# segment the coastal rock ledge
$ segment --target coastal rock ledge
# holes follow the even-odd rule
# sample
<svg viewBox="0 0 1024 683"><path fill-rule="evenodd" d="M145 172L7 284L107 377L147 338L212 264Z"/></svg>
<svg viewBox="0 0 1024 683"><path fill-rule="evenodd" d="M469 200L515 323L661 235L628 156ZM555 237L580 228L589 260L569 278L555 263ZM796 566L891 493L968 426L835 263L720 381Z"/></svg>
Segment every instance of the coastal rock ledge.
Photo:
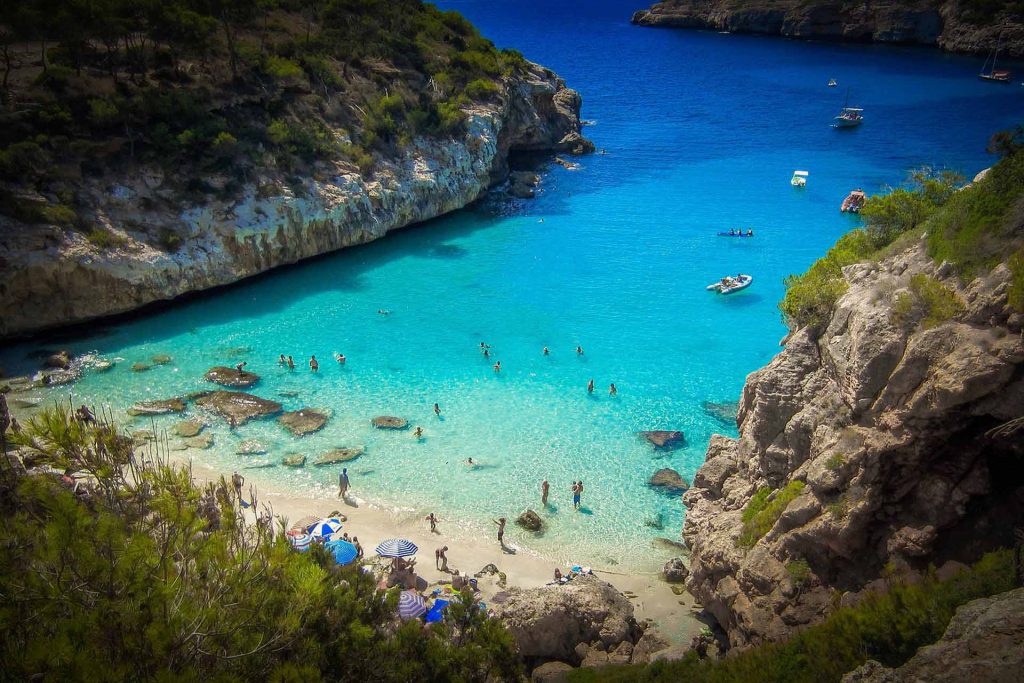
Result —
<svg viewBox="0 0 1024 683"><path fill-rule="evenodd" d="M52 225L22 223L0 214L0 260L6 276L0 280L0 339L134 310L147 304L235 282L273 268L380 238L390 231L427 220L466 206L507 176L510 151L553 151L582 154L594 148L581 134L581 96L550 70L529 63L522 74L506 79L495 102L468 107L465 132L446 140L415 139L397 158L381 160L372 178L363 177L352 165L342 161L324 162L314 177L302 178L300 192L285 176L261 178L243 187L240 197L197 203L175 189L174 180L155 167L110 168L102 177L84 178L76 188L77 204L117 239L120 245L104 249L90 243L82 233ZM180 236L181 244L172 253L146 237L163 231ZM265 187L279 188L267 197Z"/></svg>
<svg viewBox="0 0 1024 683"><path fill-rule="evenodd" d="M1024 317L1007 303L1011 273L1005 264L965 285L927 257L923 243L878 262L855 264L842 270L850 288L840 297L824 330L798 329L787 338L783 352L747 378L738 412L739 439L713 436L703 463L682 501L688 507L682 535L691 549L687 588L721 624L734 647L784 639L805 625L819 621L832 609L835 593L848 605L886 574L910 575L951 562L971 563L990 549L1014 545L1014 524L1024 517L1024 471L1019 466L1024 446L1021 436L993 429L1024 414ZM923 311L908 313L895 304L908 289L912 277L929 279L955 293L959 310L944 322L923 322Z"/></svg>

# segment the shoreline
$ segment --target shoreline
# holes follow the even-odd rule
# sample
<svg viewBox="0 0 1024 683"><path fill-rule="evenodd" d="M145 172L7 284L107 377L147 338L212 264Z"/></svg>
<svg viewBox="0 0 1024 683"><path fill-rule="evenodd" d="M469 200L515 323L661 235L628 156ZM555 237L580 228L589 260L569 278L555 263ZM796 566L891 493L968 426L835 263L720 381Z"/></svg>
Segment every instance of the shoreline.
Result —
<svg viewBox="0 0 1024 683"><path fill-rule="evenodd" d="M565 570L565 566L538 553L520 543L521 532L511 518L506 530L508 553L495 543L469 537L457 526L440 521L436 532L431 532L424 518L426 511L411 508L401 510L389 509L359 497L357 488L350 492L347 500L290 494L273 487L255 487L257 511L268 505L276 519L283 518L290 523L308 515L323 517L337 510L347 517L343 530L351 536L357 536L367 558L373 558L376 545L386 539L396 537L407 538L419 547L418 575L432 586L442 582L450 582L452 574L438 570L428 562L433 550L446 545L449 568L471 576L492 563L506 576L507 585L528 589L545 585L552 580L555 567ZM650 572L623 572L594 568L595 575L611 584L631 601L637 622L649 620L672 645L685 645L705 624L696 617L702 608L687 591L676 596L671 585L661 578L660 567ZM201 483L217 481L222 475L230 482L230 474L195 460L182 453L172 453L167 456L168 464L188 468L194 481ZM485 602L503 588L494 577L484 577L478 583Z"/></svg>

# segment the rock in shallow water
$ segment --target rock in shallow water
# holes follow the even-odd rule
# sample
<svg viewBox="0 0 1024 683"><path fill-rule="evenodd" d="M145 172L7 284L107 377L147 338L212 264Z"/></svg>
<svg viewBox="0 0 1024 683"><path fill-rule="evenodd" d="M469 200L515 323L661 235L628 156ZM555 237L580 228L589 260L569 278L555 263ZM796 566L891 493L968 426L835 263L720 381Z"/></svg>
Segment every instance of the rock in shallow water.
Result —
<svg viewBox="0 0 1024 683"><path fill-rule="evenodd" d="M542 531L544 524L542 518L534 511L529 509L525 511L517 518L516 523L520 526L530 531L537 532Z"/></svg>
<svg viewBox="0 0 1024 683"><path fill-rule="evenodd" d="M663 568L663 575L666 581L673 583L681 583L685 581L689 574L689 570L681 558L673 558L666 563Z"/></svg>
<svg viewBox="0 0 1024 683"><path fill-rule="evenodd" d="M314 409L308 408L304 408L297 411L286 412L278 417L277 421L294 435L301 436L320 430L326 423L329 417L327 413Z"/></svg>
<svg viewBox="0 0 1024 683"><path fill-rule="evenodd" d="M282 460L282 464L289 467L303 467L306 462L306 456L301 454L292 454L285 456Z"/></svg>
<svg viewBox="0 0 1024 683"><path fill-rule="evenodd" d="M197 406L211 410L225 419L233 426L238 426L252 419L266 417L280 412L282 404L242 392L235 392L219 390L210 392L198 397L195 402Z"/></svg>
<svg viewBox="0 0 1024 683"><path fill-rule="evenodd" d="M175 430L176 434L182 437L189 438L197 436L205 426L203 423L196 420L185 420L175 425Z"/></svg>
<svg viewBox="0 0 1024 683"><path fill-rule="evenodd" d="M206 380L225 386L233 388L247 388L252 386L258 382L260 377L254 373L246 371L238 371L237 369L224 366L215 366L207 371L204 376Z"/></svg>
<svg viewBox="0 0 1024 683"><path fill-rule="evenodd" d="M209 434L201 434L187 439L182 442L189 448L202 449L210 448L213 444L213 436Z"/></svg>
<svg viewBox="0 0 1024 683"><path fill-rule="evenodd" d="M314 464L319 466L351 461L360 456L364 453L365 448L361 446L353 448L344 448L334 449L328 452L316 460Z"/></svg>
<svg viewBox="0 0 1024 683"><path fill-rule="evenodd" d="M372 419L373 426L379 429L389 429L396 430L405 429L408 425L408 421L400 417L388 416L379 416Z"/></svg>
<svg viewBox="0 0 1024 683"><path fill-rule="evenodd" d="M179 413L185 411L185 404L183 400L179 398L171 398L171 399L147 401L139 401L126 411L130 416L161 415L171 413Z"/></svg>
<svg viewBox="0 0 1024 683"><path fill-rule="evenodd" d="M689 485L683 477L677 472L670 468L664 468L656 471L652 476L649 481L650 486L659 488L665 491L673 493L682 493L688 489Z"/></svg>
<svg viewBox="0 0 1024 683"><path fill-rule="evenodd" d="M685 442L685 437L683 431L659 430L641 431L639 434L658 449L672 449L680 446Z"/></svg>
<svg viewBox="0 0 1024 683"><path fill-rule="evenodd" d="M267 450L266 446L255 440L245 440L240 445L236 453L240 455L254 455L265 454Z"/></svg>

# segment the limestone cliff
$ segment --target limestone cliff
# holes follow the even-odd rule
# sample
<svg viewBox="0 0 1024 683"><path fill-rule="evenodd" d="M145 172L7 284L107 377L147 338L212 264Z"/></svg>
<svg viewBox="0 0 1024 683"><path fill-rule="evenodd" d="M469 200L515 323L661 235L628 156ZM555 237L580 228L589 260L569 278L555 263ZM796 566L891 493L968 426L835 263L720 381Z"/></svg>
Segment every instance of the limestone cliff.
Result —
<svg viewBox="0 0 1024 683"><path fill-rule="evenodd" d="M231 283L278 266L379 238L392 230L438 216L469 204L506 175L510 150L554 150L581 153L593 148L580 134L580 96L549 70L530 63L524 74L504 79L501 96L492 103L471 106L465 132L453 139L415 139L399 157L381 163L369 180L348 161L319 162L316 172L297 181L283 173L251 179L237 196L198 204L183 197L180 180L153 166L127 167L99 178L84 178L76 189L79 204L88 205L96 223L105 227L121 244L115 248L98 248L79 232L50 225L27 225L0 214L0 337L22 334L132 310L145 304ZM164 232L178 236L182 243L173 253L152 244L152 235ZM228 179L208 176L204 181L216 187Z"/></svg>
<svg viewBox="0 0 1024 683"><path fill-rule="evenodd" d="M683 534L693 553L688 588L720 622L735 646L783 638L802 625L819 621L834 605L851 600L888 572L910 572L950 561L968 561L995 546L1012 544L1012 527L1024 518L1024 439L992 429L1024 414L1024 316L1007 305L1011 273L1004 264L964 286L947 266L934 264L920 244L879 262L850 265L842 271L850 287L838 301L823 333L798 328L784 341L785 348L768 366L748 376L738 412L739 440L715 436L684 500L688 509ZM922 321L920 312L903 305L915 274L955 291L959 312L946 321Z"/></svg>
<svg viewBox="0 0 1024 683"><path fill-rule="evenodd" d="M1013 3L988 3L981 12L978 5L954 0L913 0L909 2L881 1L823 0L808 2L801 0L666 0L633 14L632 22L637 25L725 30L736 32L781 35L794 38L937 45L943 49L957 52L984 53L1001 44L1008 56L1024 56L1024 18Z"/></svg>

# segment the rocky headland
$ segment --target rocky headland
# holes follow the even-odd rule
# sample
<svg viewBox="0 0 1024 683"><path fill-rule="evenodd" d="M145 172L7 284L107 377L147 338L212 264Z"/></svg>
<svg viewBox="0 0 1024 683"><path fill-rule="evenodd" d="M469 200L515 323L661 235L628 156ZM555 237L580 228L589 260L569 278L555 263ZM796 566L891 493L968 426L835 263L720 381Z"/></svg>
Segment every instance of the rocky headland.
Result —
<svg viewBox="0 0 1024 683"><path fill-rule="evenodd" d="M1019 467L1023 441L999 426L1024 414L1024 315L1008 303L1012 274L1005 264L966 284L952 274L950 264L935 264L920 242L880 260L847 266L841 271L849 289L836 302L826 326L795 329L784 341L784 350L765 367L748 376L738 410L739 439L715 436L683 502L688 507L683 535L692 552L688 588L724 628L733 647L784 639L803 626L820 621L837 606L856 603L863 592L885 587L884 577L915 574L932 565L948 573L995 547L1013 545L1013 526L1024 518L1024 475ZM920 312L906 306L906 292L924 277L943 285L960 304L946 321L922 320Z"/></svg>
<svg viewBox="0 0 1024 683"><path fill-rule="evenodd" d="M973 4L950 0L915 0L911 2L884 0L880 2L773 0L754 2L746 0L666 0L634 13L632 23L643 26L709 29L743 33L782 35L790 38L933 45L948 51L981 54L1001 45L1007 56L1024 57L1024 21L1017 6L1007 2Z"/></svg>

